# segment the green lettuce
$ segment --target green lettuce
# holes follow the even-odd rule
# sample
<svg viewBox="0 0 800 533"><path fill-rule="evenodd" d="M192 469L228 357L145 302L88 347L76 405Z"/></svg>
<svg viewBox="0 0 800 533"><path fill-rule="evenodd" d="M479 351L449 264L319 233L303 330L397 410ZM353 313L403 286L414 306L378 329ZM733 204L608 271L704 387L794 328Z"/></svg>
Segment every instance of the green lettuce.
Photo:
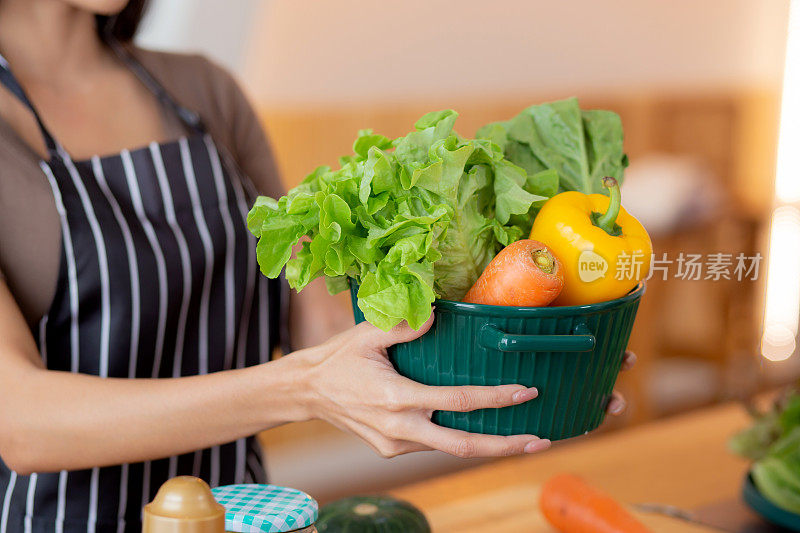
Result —
<svg viewBox="0 0 800 533"><path fill-rule="evenodd" d="M772 444L765 456L754 463L751 469L753 480L760 492L768 499L777 505L793 513L800 514L800 427L795 427L792 431Z"/></svg>
<svg viewBox="0 0 800 533"><path fill-rule="evenodd" d="M793 388L786 394L780 397L770 409L763 413L755 412L753 425L730 438L729 446L732 451L754 461L750 472L756 486L763 496L778 506L800 515L800 391Z"/></svg>
<svg viewBox="0 0 800 533"><path fill-rule="evenodd" d="M429 316L435 298L460 300L500 249L528 234L534 212L558 190L559 175L554 169L540 168L530 171L507 160L502 147L490 139L465 139L452 130L458 114L449 109L424 115L408 135L392 140L364 129L353 144L353 154L340 158L340 168L319 167L280 200L260 196L248 215L248 228L258 238L257 259L263 274L274 279L283 271L291 287L300 290L317 277L324 276L330 292L345 290L351 280L358 284L358 305L368 321L385 331L405 320L417 330Z"/></svg>
<svg viewBox="0 0 800 533"><path fill-rule="evenodd" d="M602 110L581 110L575 97L554 102L531 106L508 121L492 123L480 129L477 134L478 138L489 139L500 147L508 160L524 169L530 176L547 169L557 172L559 180L559 191L572 190L587 193L608 193L602 185L602 177L611 176L622 184L624 168L628 166L628 160L623 151L623 132L620 117L614 112Z"/></svg>

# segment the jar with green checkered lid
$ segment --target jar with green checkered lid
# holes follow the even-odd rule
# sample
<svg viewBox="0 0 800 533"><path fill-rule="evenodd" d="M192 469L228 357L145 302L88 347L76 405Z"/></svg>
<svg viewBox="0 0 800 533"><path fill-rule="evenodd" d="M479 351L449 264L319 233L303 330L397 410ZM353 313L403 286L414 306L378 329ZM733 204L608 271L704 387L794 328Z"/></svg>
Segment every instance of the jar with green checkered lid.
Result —
<svg viewBox="0 0 800 533"><path fill-rule="evenodd" d="M318 503L308 495L298 490L274 485L239 484L217 487L212 490L214 497L225 509L225 528L226 532L245 533L317 533L314 524L318 515Z"/></svg>

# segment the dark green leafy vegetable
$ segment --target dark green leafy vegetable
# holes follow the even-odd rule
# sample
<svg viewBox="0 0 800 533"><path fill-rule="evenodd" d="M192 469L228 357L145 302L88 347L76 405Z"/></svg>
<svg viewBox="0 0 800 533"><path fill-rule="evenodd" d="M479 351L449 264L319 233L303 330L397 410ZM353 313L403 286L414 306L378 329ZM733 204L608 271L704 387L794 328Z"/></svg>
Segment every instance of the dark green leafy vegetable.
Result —
<svg viewBox="0 0 800 533"><path fill-rule="evenodd" d="M762 495L780 507L800 515L800 427L795 427L790 433L776 441L769 449L764 457L756 461L751 468L751 475L756 486Z"/></svg>
<svg viewBox="0 0 800 533"><path fill-rule="evenodd" d="M751 471L754 483L762 495L778 506L792 512L800 514L800 392L793 390L778 400L769 411L757 414L752 426L734 436L728 444L735 453L754 460Z"/></svg>
<svg viewBox="0 0 800 533"><path fill-rule="evenodd" d="M501 147L507 159L526 170L530 175L548 169L556 170L559 178L559 191L574 190L586 193L607 193L602 184L602 177L611 176L622 184L624 168L629 164L623 150L623 133L620 117L614 112L602 110L581 110L575 97L554 102L531 106L510 120L489 124L478 131L477 137L489 139Z"/></svg>
<svg viewBox="0 0 800 533"><path fill-rule="evenodd" d="M428 319L434 298L460 299L499 250L529 232L533 214L557 189L558 173L545 169L531 174L504 158L501 148L486 139L463 139L452 130L458 113L448 110L426 114L415 125L415 131L392 141L369 130L361 131L353 146L354 154L341 158L341 168L319 167L281 199L259 197L248 217L248 228L258 238L257 257L261 270L267 277L276 278L284 267L288 283L298 291L323 274L332 293L347 289L348 278L359 283L358 304L368 321L386 331L405 319L416 330ZM293 259L292 248L304 237L308 237Z"/></svg>

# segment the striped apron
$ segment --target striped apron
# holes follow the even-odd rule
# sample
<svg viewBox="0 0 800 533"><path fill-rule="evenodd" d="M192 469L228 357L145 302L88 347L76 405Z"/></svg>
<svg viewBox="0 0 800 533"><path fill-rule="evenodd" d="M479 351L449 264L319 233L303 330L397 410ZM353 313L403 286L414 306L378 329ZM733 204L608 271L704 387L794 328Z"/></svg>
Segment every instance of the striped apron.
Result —
<svg viewBox="0 0 800 533"><path fill-rule="evenodd" d="M116 42L111 46L165 107L176 112L191 134L174 141L75 162L48 130L0 55L0 81L31 110L39 125L50 156L39 165L50 184L61 223L62 245L57 287L52 305L33 332L47 369L115 378L162 378L197 375L267 362L279 332L279 320L287 299L283 285L260 276L255 259L255 242L246 227L246 215L255 193L251 183L238 172L230 157L211 139L197 114L180 106L148 72ZM254 437L191 453L135 464L23 476L11 471L0 459L0 532L120 532L141 530L141 507L153 498L158 487L169 478L183 474L199 476L214 485L264 481L264 470Z"/></svg>

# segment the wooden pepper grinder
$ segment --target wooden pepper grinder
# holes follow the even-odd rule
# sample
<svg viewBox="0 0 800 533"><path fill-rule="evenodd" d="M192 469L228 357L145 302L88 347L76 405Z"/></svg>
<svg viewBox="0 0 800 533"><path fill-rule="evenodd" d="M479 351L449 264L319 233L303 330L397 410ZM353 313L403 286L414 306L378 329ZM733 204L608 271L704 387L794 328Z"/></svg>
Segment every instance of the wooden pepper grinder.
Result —
<svg viewBox="0 0 800 533"><path fill-rule="evenodd" d="M145 506L143 512L143 533L225 533L225 508L216 501L207 483L198 478L190 476L180 476L167 481L160 487L154 500Z"/></svg>

